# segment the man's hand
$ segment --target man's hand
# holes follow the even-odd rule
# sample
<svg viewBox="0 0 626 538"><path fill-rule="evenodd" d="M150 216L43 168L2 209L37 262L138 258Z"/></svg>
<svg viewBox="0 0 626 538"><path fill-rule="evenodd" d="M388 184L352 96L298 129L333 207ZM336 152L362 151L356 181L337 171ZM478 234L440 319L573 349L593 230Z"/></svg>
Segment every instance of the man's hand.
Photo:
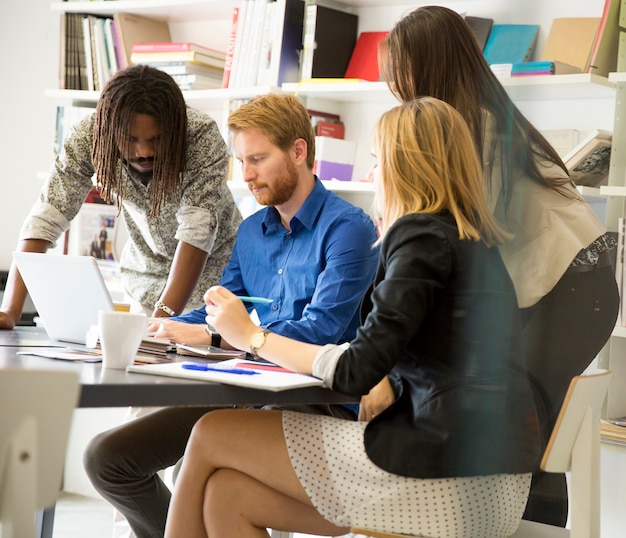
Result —
<svg viewBox="0 0 626 538"><path fill-rule="evenodd" d="M360 404L359 417L359 421L368 421L381 413L391 405L395 400L395 394L391 385L386 375L377 385L370 390L369 394L362 396Z"/></svg>
<svg viewBox="0 0 626 538"><path fill-rule="evenodd" d="M168 338L174 343L182 343L190 345L207 345L211 344L211 337L206 331L204 324L192 324L174 321L165 320L160 323L153 323L149 325L148 329L151 333L154 331L153 336L160 338Z"/></svg>
<svg viewBox="0 0 626 538"><path fill-rule="evenodd" d="M0 330L12 330L16 324L16 320L9 314L4 312L0 312Z"/></svg>

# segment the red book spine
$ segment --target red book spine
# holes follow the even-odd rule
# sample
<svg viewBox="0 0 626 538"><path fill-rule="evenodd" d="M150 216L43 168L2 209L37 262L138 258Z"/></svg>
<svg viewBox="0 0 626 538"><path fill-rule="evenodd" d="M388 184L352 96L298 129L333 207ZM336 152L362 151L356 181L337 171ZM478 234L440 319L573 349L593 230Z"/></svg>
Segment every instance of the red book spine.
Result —
<svg viewBox="0 0 626 538"><path fill-rule="evenodd" d="M239 11L239 7L234 7L232 14L232 21L227 50L224 68L224 71L222 83L222 88L228 88L232 66L237 30Z"/></svg>

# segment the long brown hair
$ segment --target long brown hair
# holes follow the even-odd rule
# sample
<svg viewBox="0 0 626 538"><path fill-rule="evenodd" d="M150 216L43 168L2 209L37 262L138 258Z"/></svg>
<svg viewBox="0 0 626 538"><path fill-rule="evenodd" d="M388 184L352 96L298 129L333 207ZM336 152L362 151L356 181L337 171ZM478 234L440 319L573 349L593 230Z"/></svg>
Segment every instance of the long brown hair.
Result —
<svg viewBox="0 0 626 538"><path fill-rule="evenodd" d="M122 70L115 74L104 87L96 108L92 157L96 173L96 184L105 200L111 202L115 191L118 207L125 196L125 186L122 173L123 169L128 170L128 164L122 158L119 147L127 143L132 120L135 114L144 114L152 116L160 129L160 135L155 151L153 176L149 187L151 204L151 216L158 216L169 195L178 197L186 162L187 138L187 114L185 101L181 91L173 79L163 71L143 65L139 65Z"/></svg>
<svg viewBox="0 0 626 538"><path fill-rule="evenodd" d="M422 96L433 96L450 104L462 115L471 131L477 152L481 156L483 149L485 111L493 116L502 154L503 189L508 200L516 170L522 170L536 181L562 193L569 192L561 187L570 182L566 168L556 151L516 107L490 68L477 44L473 32L462 16L450 9L438 6L425 6L414 10L399 21L391 31L384 42L381 71L393 94L404 103ZM554 164L565 172L546 177L544 167Z"/></svg>
<svg viewBox="0 0 626 538"><path fill-rule="evenodd" d="M382 235L401 216L411 213L433 213L450 212L455 218L461 239L483 240L489 246L501 243L511 238L497 223L490 212L485 199L480 165L471 134L463 118L454 108L442 101L431 97L425 97L402 104L384 113L379 120L374 131L374 142L382 184L376 195L382 197Z"/></svg>

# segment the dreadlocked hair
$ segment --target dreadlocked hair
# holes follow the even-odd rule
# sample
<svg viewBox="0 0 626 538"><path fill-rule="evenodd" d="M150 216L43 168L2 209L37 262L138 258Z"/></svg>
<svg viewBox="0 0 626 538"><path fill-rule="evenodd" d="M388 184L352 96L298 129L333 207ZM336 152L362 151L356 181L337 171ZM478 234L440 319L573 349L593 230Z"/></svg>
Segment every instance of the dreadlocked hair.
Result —
<svg viewBox="0 0 626 538"><path fill-rule="evenodd" d="M181 91L173 79L163 71L143 65L138 65L120 71L111 78L102 90L97 106L95 116L92 158L96 173L96 184L104 200L112 203L115 194L115 200L119 208L126 193L126 185L123 179L123 170L129 171L129 165L122 157L128 153L130 128L135 114L143 114L153 116L161 132L155 150L153 175L149 187L151 206L150 217L158 217L169 195L173 195L177 201L186 164L187 136L187 116L186 105Z"/></svg>

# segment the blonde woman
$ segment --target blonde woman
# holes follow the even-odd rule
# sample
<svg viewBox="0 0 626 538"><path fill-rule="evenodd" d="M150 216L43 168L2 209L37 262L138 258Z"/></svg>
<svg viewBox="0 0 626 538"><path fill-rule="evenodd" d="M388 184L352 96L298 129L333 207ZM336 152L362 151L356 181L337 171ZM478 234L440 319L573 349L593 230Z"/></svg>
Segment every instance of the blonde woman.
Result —
<svg viewBox="0 0 626 538"><path fill-rule="evenodd" d="M314 374L334 390L362 398L361 422L282 411L240 410L215 411L200 419L192 433L170 507L166 537L267 537L266 528L320 535L342 535L352 526L437 537L473 536L505 536L515 531L526 505L532 472L537 469L539 454L535 408L519 349L519 315L512 283L495 246L508 238L492 218L484 199L480 169L469 130L455 109L433 98L424 98L387 111L378 122L374 138L375 165L373 171L382 218L381 256L375 281L363 304L363 323L352 342L341 345L314 346L267 332L252 324L240 301L225 288L213 287L205 294L207 319L231 344L296 371Z"/></svg>

